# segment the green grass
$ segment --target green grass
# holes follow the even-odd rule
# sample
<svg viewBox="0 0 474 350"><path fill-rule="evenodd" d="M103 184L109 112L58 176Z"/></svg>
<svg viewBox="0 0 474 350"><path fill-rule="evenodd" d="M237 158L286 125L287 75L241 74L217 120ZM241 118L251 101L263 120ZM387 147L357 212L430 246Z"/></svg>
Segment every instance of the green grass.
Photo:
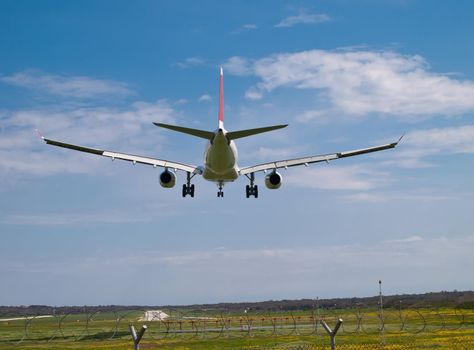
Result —
<svg viewBox="0 0 474 350"><path fill-rule="evenodd" d="M380 343L385 343L384 349L400 349L399 345L405 345L410 349L456 349L457 344L470 344L465 347L474 349L474 310L465 310L461 313L455 309L444 308L439 310L421 309L402 310L388 309L384 310L385 327L380 333L380 321L377 310L363 309L349 309L310 311L280 312L223 313L216 311L167 311L171 316L167 322L154 321L148 322L137 321L144 314L140 312L112 312L91 314L61 315L49 318L33 318L28 320L0 321L0 349L119 349L134 348L128 328L129 323L133 323L138 330L144 322L149 326L141 343L141 348L174 349L229 349L282 347L283 345L308 344L329 347L329 338L321 327L314 322L320 314L332 328L339 316L345 321L336 339L339 348L343 349L358 345L371 345L366 349L376 349ZM248 325L253 327L250 331Z"/></svg>

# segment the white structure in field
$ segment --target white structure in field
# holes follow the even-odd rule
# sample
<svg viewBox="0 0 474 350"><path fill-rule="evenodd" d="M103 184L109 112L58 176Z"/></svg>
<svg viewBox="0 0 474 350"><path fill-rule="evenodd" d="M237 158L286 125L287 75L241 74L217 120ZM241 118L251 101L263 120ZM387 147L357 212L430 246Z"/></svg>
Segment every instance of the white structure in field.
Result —
<svg viewBox="0 0 474 350"><path fill-rule="evenodd" d="M138 321L162 321L170 317L169 316L169 315L164 312L160 310L147 310L149 311L145 311L144 316Z"/></svg>

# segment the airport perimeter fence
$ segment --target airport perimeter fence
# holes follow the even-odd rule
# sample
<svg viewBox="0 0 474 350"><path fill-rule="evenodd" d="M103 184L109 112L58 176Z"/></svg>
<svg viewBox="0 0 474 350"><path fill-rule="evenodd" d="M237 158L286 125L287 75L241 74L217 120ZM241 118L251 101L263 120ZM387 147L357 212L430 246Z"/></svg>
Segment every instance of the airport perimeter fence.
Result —
<svg viewBox="0 0 474 350"><path fill-rule="evenodd" d="M266 312L251 310L238 311L214 310L115 310L104 312L82 310L84 313L74 313L34 316L21 318L0 316L0 343L17 344L28 342L82 342L109 341L130 339L129 325L139 326L146 324L148 328L142 341L150 344L164 340L203 340L265 337L276 340L287 338L311 339L311 344L291 345L267 349L303 350L328 349L329 338L320 321L326 322L332 328L339 318L343 320L338 332L337 349L359 350L384 349L423 349L414 345L425 333L437 337L449 337L450 332L461 337L450 345L449 340L444 348L442 343L438 348L443 349L474 349L474 310L457 308L445 309L433 308L385 309L371 308L360 305L353 308L335 309L316 309L304 311L288 311ZM462 334L471 335L464 339Z"/></svg>
<svg viewBox="0 0 474 350"><path fill-rule="evenodd" d="M336 350L418 350L427 349L450 350L470 350L474 349L474 342L470 341L465 342L453 341L452 343L444 345L435 346L431 347L408 342L404 344L382 344L378 343L370 344L337 344L335 347ZM264 347L242 348L238 350L327 350L331 348L327 345L321 345L305 344L303 345L285 345L274 347Z"/></svg>

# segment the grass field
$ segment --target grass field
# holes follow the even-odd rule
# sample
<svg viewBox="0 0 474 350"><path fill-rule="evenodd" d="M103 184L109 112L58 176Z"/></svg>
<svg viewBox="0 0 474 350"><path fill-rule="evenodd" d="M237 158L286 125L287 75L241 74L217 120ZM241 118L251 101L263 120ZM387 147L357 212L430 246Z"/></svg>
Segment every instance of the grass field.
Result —
<svg viewBox="0 0 474 350"><path fill-rule="evenodd" d="M145 311L123 311L89 314L77 314L59 315L42 318L31 318L1 321L7 316L0 316L0 349L121 349L134 348L129 329L130 322L138 329L143 324L147 324L148 328L141 343L141 348L172 349L217 349L270 348L319 349L329 348L330 339L318 321L323 318L332 328L339 317L344 321L335 340L340 349L474 349L474 310L444 309L410 309L404 310L384 309L382 323L378 309L343 309L311 311L230 313L215 311L191 310L164 310L170 317L160 321L140 321Z"/></svg>

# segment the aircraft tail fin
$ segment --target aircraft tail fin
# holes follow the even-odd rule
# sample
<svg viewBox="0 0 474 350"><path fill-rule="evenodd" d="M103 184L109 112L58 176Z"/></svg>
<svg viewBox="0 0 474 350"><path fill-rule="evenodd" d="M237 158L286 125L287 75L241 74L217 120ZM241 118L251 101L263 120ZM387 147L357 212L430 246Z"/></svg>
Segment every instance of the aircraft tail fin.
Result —
<svg viewBox="0 0 474 350"><path fill-rule="evenodd" d="M220 68L220 74L219 93L219 103L218 122L218 128L220 129L224 129L224 98L223 79L223 70L221 66Z"/></svg>

